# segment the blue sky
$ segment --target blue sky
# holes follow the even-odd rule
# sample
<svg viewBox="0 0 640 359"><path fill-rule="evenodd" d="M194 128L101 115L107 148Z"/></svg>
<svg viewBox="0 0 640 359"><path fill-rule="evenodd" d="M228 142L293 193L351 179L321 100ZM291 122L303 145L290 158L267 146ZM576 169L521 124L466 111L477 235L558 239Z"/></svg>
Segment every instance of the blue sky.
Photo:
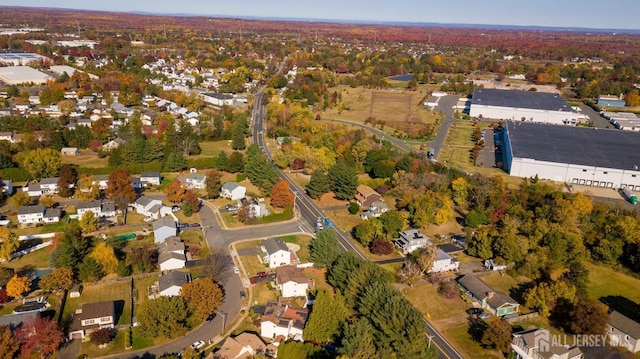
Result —
<svg viewBox="0 0 640 359"><path fill-rule="evenodd" d="M241 17L267 17L346 20L471 24L539 26L626 29L640 29L640 22L636 19L640 12L640 0L450 0L446 1L412 0L372 0L348 1L328 0L311 2L303 0L249 0L231 1L209 0L182 0L178 1L148 0L0 0L0 5L13 6L46 7L115 11L139 11L166 14L184 14Z"/></svg>

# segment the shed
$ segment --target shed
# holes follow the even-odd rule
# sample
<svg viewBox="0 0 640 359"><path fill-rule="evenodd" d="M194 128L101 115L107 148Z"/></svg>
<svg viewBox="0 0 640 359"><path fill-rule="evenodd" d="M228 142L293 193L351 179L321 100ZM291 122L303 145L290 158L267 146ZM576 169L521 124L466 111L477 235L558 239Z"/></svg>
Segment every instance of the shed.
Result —
<svg viewBox="0 0 640 359"><path fill-rule="evenodd" d="M69 293L69 295L71 298L75 298L80 297L81 293L82 293L83 287L81 284L75 284Z"/></svg>

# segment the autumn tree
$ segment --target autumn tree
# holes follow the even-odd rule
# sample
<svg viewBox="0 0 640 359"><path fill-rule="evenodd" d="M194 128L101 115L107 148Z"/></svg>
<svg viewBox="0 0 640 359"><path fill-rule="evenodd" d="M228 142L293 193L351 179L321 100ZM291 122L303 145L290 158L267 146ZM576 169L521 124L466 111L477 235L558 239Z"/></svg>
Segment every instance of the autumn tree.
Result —
<svg viewBox="0 0 640 359"><path fill-rule="evenodd" d="M14 275L14 270L11 268L0 266L0 287L4 287L8 282Z"/></svg>
<svg viewBox="0 0 640 359"><path fill-rule="evenodd" d="M183 285L180 295L184 298L188 309L199 319L203 319L215 311L223 302L224 296L219 285L214 282L209 278L202 278Z"/></svg>
<svg viewBox="0 0 640 359"><path fill-rule="evenodd" d="M37 179L44 178L55 177L62 165L62 156L60 152L51 148L46 148L42 149L35 149L26 153L22 159L22 167L26 169L32 177Z"/></svg>
<svg viewBox="0 0 640 359"><path fill-rule="evenodd" d="M31 280L27 277L22 277L15 274L9 281L6 286L7 294L12 297L16 298L20 298L26 293L30 291L31 287Z"/></svg>
<svg viewBox="0 0 640 359"><path fill-rule="evenodd" d="M181 202L183 198L186 191L186 188L177 178L172 182L165 188L164 192L167 197L167 199L173 203L177 203Z"/></svg>
<svg viewBox="0 0 640 359"><path fill-rule="evenodd" d="M278 208L283 208L289 205L293 205L295 197L291 191L290 188L289 182L285 180L281 180L273 186L271 193L271 206Z"/></svg>
<svg viewBox="0 0 640 359"><path fill-rule="evenodd" d="M99 263L103 271L108 274L115 273L118 264L118 260L115 254L114 249L103 242L99 242L92 250L89 256Z"/></svg>
<svg viewBox="0 0 640 359"><path fill-rule="evenodd" d="M491 321L482 336L481 343L488 347L497 349L506 354L510 350L512 327L510 323L504 320L496 318Z"/></svg>
<svg viewBox="0 0 640 359"><path fill-rule="evenodd" d="M18 249L19 245L18 236L14 233L7 227L0 227L0 258L5 260L9 260L14 252Z"/></svg>
<svg viewBox="0 0 640 359"><path fill-rule="evenodd" d="M53 270L52 272L41 277L38 283L39 287L44 290L53 292L67 290L71 289L74 283L73 271L68 267L61 267Z"/></svg>
<svg viewBox="0 0 640 359"><path fill-rule="evenodd" d="M605 332L609 317L607 306L600 302L581 295L577 301L569 311L567 317L561 322L566 323L570 332L576 334L601 334Z"/></svg>
<svg viewBox="0 0 640 359"><path fill-rule="evenodd" d="M311 242L309 246L310 248L310 253L309 260L314 263L314 266L319 267L327 267L341 254L339 246L337 234L335 231L328 229L317 231L316 237Z"/></svg>
<svg viewBox="0 0 640 359"><path fill-rule="evenodd" d="M541 282L526 291L524 295L525 302L524 305L530 308L537 310L542 317L548 317L551 312L561 299L565 303L573 303L576 298L576 288L565 281L557 281L555 282Z"/></svg>
<svg viewBox="0 0 640 359"><path fill-rule="evenodd" d="M404 262L402 268L398 272L397 277L400 282L408 285L411 287L420 281L423 277L423 273L419 265L413 260L409 260Z"/></svg>
<svg viewBox="0 0 640 359"><path fill-rule="evenodd" d="M16 193L11 197L15 207L27 206L32 204L34 200L30 197L26 191L16 191Z"/></svg>
<svg viewBox="0 0 640 359"><path fill-rule="evenodd" d="M133 202L136 198L136 192L132 185L132 177L126 169L116 169L108 175L108 184L105 190L105 196L115 202L117 206L124 214L125 224L126 222L126 216L128 204Z"/></svg>
<svg viewBox="0 0 640 359"><path fill-rule="evenodd" d="M437 252L437 247L434 245L427 245L412 252L409 259L415 262L419 267L423 275L428 273L432 269L435 259Z"/></svg>
<svg viewBox="0 0 640 359"><path fill-rule="evenodd" d="M182 209L185 216L191 216L194 212L198 212L200 208L200 200L196 191L192 189L188 189L184 194L183 199L182 197L183 202Z"/></svg>
<svg viewBox="0 0 640 359"><path fill-rule="evenodd" d="M397 211L387 211L380 216L379 219L382 224L384 230L388 239L398 235L398 233L404 229L406 225L406 221L404 217Z"/></svg>
<svg viewBox="0 0 640 359"><path fill-rule="evenodd" d="M210 199L217 198L219 195L221 187L221 183L222 173L216 170L211 170L206 173L205 186L207 194L207 198Z"/></svg>
<svg viewBox="0 0 640 359"><path fill-rule="evenodd" d="M45 195L39 198L38 204L41 205L45 206L47 208L52 208L55 204L56 203L53 197L54 196L47 195Z"/></svg>
<svg viewBox="0 0 640 359"><path fill-rule="evenodd" d="M20 356L24 358L28 358L36 356L43 358L47 358L55 352L63 342L64 338L63 332L59 328L57 322L45 317L37 318L34 322L24 324L16 330L15 336L21 343Z"/></svg>
<svg viewBox="0 0 640 359"><path fill-rule="evenodd" d="M11 330L8 326L4 325L0 325L0 359L11 359L15 358L20 348L20 342L13 334Z"/></svg>
<svg viewBox="0 0 640 359"><path fill-rule="evenodd" d="M59 190L58 194L62 197L66 198L71 197L74 193L74 186L77 180L77 174L75 169L71 165L67 164L63 164L58 172L58 181L57 183Z"/></svg>
<svg viewBox="0 0 640 359"><path fill-rule="evenodd" d="M384 230L383 226L381 222L378 218L372 218L365 221L360 222L354 229L354 235L357 240L363 245L367 245L376 239L380 238L384 234Z"/></svg>
<svg viewBox="0 0 640 359"><path fill-rule="evenodd" d="M370 245L370 249L371 253L378 255L386 255L390 254L394 251L394 247L393 243L385 239L374 239L371 243Z"/></svg>
<svg viewBox="0 0 640 359"><path fill-rule="evenodd" d="M83 231L87 233L94 232L98 229L100 223L100 219L93 213L93 211L88 210L90 211L85 211L83 215L80 219L79 224Z"/></svg>
<svg viewBox="0 0 640 359"><path fill-rule="evenodd" d="M168 297L162 296L156 299L145 301L140 307L138 313L138 321L142 333L149 337L161 337L171 338L178 337L184 334L189 328L187 320L188 316L188 311L184 300L182 296Z"/></svg>
<svg viewBox="0 0 640 359"><path fill-rule="evenodd" d="M115 330L111 328L102 328L95 331L90 334L90 341L94 344L99 345L103 345L108 343L112 341L116 334Z"/></svg>

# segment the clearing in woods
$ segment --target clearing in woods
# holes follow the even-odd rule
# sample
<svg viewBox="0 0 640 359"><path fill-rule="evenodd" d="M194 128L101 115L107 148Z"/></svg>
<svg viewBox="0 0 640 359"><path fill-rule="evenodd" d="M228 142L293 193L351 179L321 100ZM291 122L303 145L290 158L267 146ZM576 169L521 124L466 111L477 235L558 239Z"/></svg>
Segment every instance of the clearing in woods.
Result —
<svg viewBox="0 0 640 359"><path fill-rule="evenodd" d="M330 108L324 111L322 117L327 119L332 118L357 122L365 123L384 130L388 133L401 138L407 137L419 139L423 138L428 139L433 135L443 117L440 113L424 108L423 101L427 94L423 91L409 91L394 89L376 89L352 88L345 86L340 86L335 90L339 94L338 105L334 108Z"/></svg>

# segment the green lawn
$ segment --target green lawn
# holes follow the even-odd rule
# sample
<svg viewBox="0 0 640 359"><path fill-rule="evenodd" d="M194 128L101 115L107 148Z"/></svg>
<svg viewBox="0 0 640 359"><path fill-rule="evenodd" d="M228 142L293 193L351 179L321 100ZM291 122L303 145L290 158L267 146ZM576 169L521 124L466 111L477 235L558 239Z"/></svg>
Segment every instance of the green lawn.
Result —
<svg viewBox="0 0 640 359"><path fill-rule="evenodd" d="M472 147L473 143L472 138L474 130L474 127L470 125L456 123L455 127L451 127L447 135L446 141L448 145L455 146L467 146Z"/></svg>
<svg viewBox="0 0 640 359"><path fill-rule="evenodd" d="M231 141L224 140L222 141L204 141L199 143L200 147L201 147L202 151L200 156L207 157L217 156L220 151L224 151L228 154L232 153L233 150L230 144Z"/></svg>
<svg viewBox="0 0 640 359"><path fill-rule="evenodd" d="M515 278L505 273L502 274L498 272L491 272L491 273L484 275L478 277L490 286L495 289L503 292L510 295L509 289L517 287L521 283L528 282L531 280L525 277L521 277Z"/></svg>
<svg viewBox="0 0 640 359"><path fill-rule="evenodd" d="M63 321L69 320L72 313L81 308L83 304L110 300L121 301L122 307L122 312L117 324L126 324L130 323L131 311L130 312L131 299L130 280L106 284L92 285L84 285L81 296L77 298L68 298L63 313Z"/></svg>
<svg viewBox="0 0 640 359"><path fill-rule="evenodd" d="M490 351L484 348L476 341L472 339L468 332L469 323L465 322L456 325L442 331L441 332L445 337L451 340L452 344L465 358L484 359L503 358L502 354L495 351Z"/></svg>
<svg viewBox="0 0 640 359"><path fill-rule="evenodd" d="M42 249L29 253L21 257L11 260L7 262L3 263L3 266L13 269L17 271L27 270L39 268L46 268L50 267L49 260L49 247L47 247Z"/></svg>
<svg viewBox="0 0 640 359"><path fill-rule="evenodd" d="M437 289L437 285L428 282L424 282L413 287L409 287L401 289L401 293L422 313L429 316L433 320L444 319L459 316L466 316L465 310L471 306L459 297L451 299L447 299L438 294Z"/></svg>
<svg viewBox="0 0 640 359"><path fill-rule="evenodd" d="M598 299L609 296L622 296L640 305L640 291L637 289L640 288L640 279L618 271L610 267L590 263L586 265L589 270L589 284L587 288L587 293L591 298Z"/></svg>

